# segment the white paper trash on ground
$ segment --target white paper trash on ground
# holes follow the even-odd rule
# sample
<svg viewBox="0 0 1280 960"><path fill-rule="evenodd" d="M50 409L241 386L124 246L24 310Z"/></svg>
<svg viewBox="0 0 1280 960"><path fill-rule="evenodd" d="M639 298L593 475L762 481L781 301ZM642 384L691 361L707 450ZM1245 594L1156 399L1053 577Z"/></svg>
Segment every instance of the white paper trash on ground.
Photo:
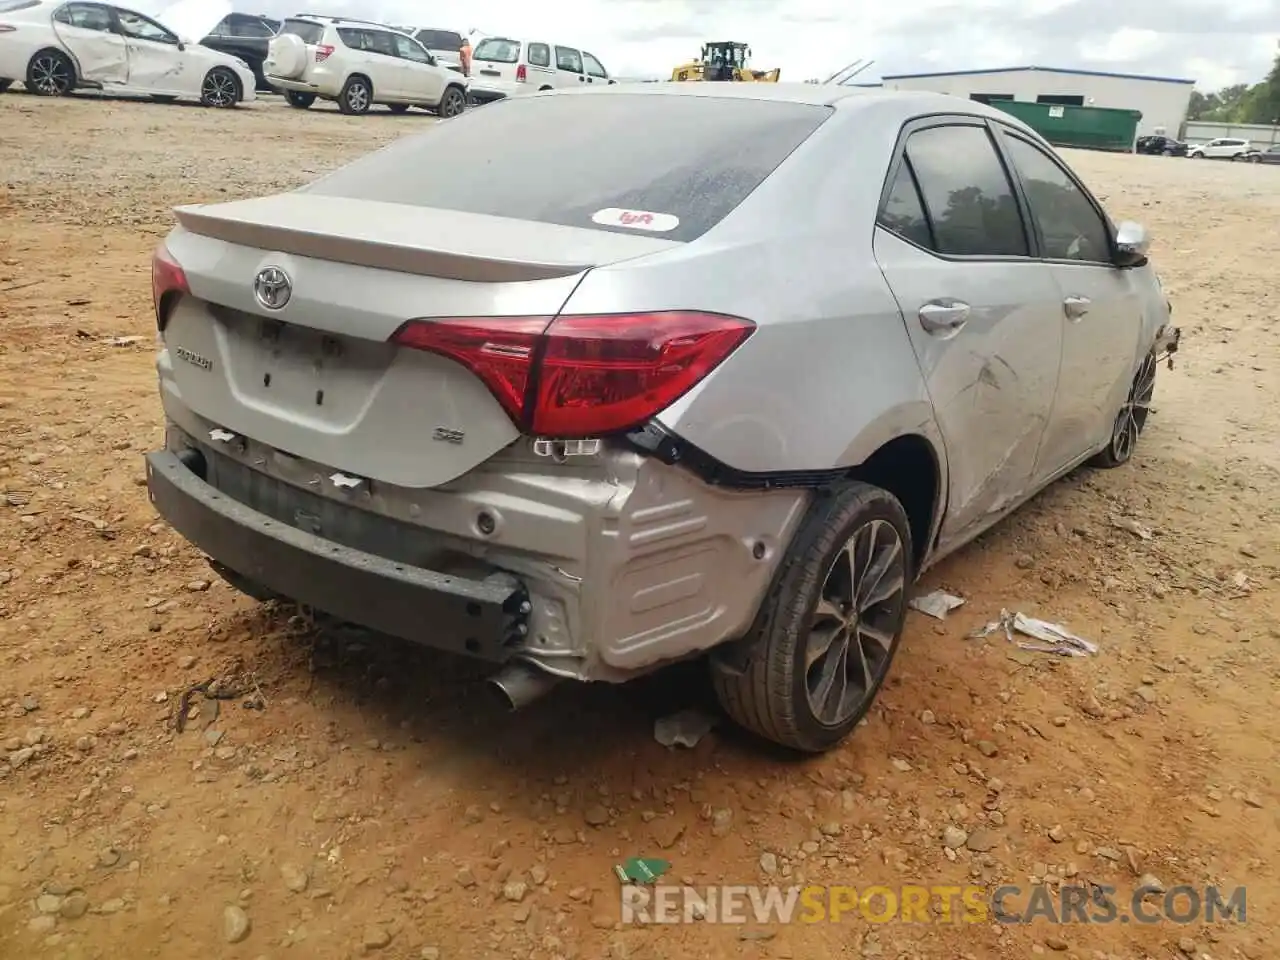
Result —
<svg viewBox="0 0 1280 960"><path fill-rule="evenodd" d="M1100 649L1095 644L1070 632L1060 625L1002 609L999 619L991 622L968 636L974 639L984 638L999 630L1003 630L1008 641L1025 650L1067 656L1083 656L1096 655ZM1041 644L1034 644L1015 639L1017 633L1038 640Z"/></svg>
<svg viewBox="0 0 1280 960"><path fill-rule="evenodd" d="M947 613L961 606L966 602L963 598L952 595L940 590L936 590L929 593L912 598L908 603L911 608L939 620L945 620Z"/></svg>

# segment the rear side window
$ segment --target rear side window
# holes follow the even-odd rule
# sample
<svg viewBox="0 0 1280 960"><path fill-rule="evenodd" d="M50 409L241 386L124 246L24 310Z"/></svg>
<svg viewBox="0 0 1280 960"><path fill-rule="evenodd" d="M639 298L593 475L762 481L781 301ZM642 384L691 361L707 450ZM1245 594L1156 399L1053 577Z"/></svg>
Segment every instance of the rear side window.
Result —
<svg viewBox="0 0 1280 960"><path fill-rule="evenodd" d="M473 60L503 63L515 63L519 60L520 48L520 42L506 39L488 38L480 42L473 53Z"/></svg>
<svg viewBox="0 0 1280 960"><path fill-rule="evenodd" d="M533 66L544 67L549 67L551 62L550 48L549 45L541 43L529 43L527 50L527 55L528 63Z"/></svg>
<svg viewBox="0 0 1280 960"><path fill-rule="evenodd" d="M877 222L886 229L926 249L934 249L932 234L909 162L905 157L900 164L892 187Z"/></svg>
<svg viewBox="0 0 1280 960"><path fill-rule="evenodd" d="M396 35L384 31L344 28L339 28L338 33L344 44L350 48L394 57L398 56L395 44Z"/></svg>
<svg viewBox="0 0 1280 960"><path fill-rule="evenodd" d="M963 256L1029 256L1029 249L1018 205L1004 166L985 127L966 125L949 125L928 128L911 133L906 144L906 156L915 175L926 212L933 229L934 249L941 254Z"/></svg>
<svg viewBox="0 0 1280 960"><path fill-rule="evenodd" d="M654 236L680 241L695 240L731 212L832 114L830 107L777 101L617 93L601 96L517 98L489 105L400 140L302 189L315 194L405 204L624 233L636 231L616 223L596 223L592 216L614 209L678 217L678 226ZM466 163L439 164L439 156L466 157Z"/></svg>

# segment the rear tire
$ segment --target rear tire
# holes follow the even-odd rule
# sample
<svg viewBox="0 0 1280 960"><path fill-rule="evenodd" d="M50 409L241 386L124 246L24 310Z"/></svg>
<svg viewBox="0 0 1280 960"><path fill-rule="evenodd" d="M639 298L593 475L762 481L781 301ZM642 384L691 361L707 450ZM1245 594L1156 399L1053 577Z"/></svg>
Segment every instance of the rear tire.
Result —
<svg viewBox="0 0 1280 960"><path fill-rule="evenodd" d="M443 119L453 118L463 113L466 108L466 94L458 88L452 86L447 88L442 98L437 111L439 117Z"/></svg>
<svg viewBox="0 0 1280 960"><path fill-rule="evenodd" d="M743 673L711 657L712 682L722 707L739 725L781 745L809 754L829 750L847 737L872 705L897 651L906 616L906 590L913 576L912 544L909 522L901 503L885 490L857 481L816 501L783 559L777 576L746 641L752 653Z"/></svg>
<svg viewBox="0 0 1280 960"><path fill-rule="evenodd" d="M1138 441L1150 414L1150 405L1153 395L1157 369L1156 355L1153 351L1146 356L1135 375L1127 396L1113 423L1112 434L1107 446L1090 461L1093 466L1105 469L1112 469L1123 465L1131 459Z"/></svg>
<svg viewBox="0 0 1280 960"><path fill-rule="evenodd" d="M301 109L307 109L313 105L316 99L316 95L308 92L290 90L285 92L285 98L290 107Z"/></svg>
<svg viewBox="0 0 1280 960"><path fill-rule="evenodd" d="M242 98L242 93L240 79L233 71L225 67L215 67L206 74L201 89L201 103L208 108L227 109L236 107Z"/></svg>
<svg viewBox="0 0 1280 960"><path fill-rule="evenodd" d="M37 52L29 61L25 85L28 91L38 96L56 97L69 95L76 87L76 74L74 64L63 52L53 49L44 49Z"/></svg>
<svg viewBox="0 0 1280 960"><path fill-rule="evenodd" d="M360 75L354 75L347 80L342 89L337 100L340 112L349 115L361 115L366 114L372 105L373 91L371 82L366 78Z"/></svg>

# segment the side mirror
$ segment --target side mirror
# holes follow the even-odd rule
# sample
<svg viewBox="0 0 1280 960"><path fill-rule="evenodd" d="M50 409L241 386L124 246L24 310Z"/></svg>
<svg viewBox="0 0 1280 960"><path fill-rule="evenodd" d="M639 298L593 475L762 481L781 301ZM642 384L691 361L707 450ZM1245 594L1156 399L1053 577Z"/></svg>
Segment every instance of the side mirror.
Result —
<svg viewBox="0 0 1280 960"><path fill-rule="evenodd" d="M1115 240L1116 249L1115 266L1123 268L1141 266L1147 261L1151 239L1145 227L1133 221L1123 221L1117 229Z"/></svg>

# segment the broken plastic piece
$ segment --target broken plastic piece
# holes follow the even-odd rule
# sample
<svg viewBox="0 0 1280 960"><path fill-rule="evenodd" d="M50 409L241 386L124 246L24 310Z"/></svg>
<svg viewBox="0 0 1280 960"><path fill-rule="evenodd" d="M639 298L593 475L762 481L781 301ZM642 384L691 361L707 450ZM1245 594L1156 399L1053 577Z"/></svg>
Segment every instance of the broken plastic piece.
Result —
<svg viewBox="0 0 1280 960"><path fill-rule="evenodd" d="M631 857L625 863L615 865L613 869L620 882L624 884L651 884L671 869L671 862L657 858L643 858Z"/></svg>
<svg viewBox="0 0 1280 960"><path fill-rule="evenodd" d="M659 719L654 724L654 737L662 746L671 747L678 745L692 749L715 725L715 718L697 709L687 709Z"/></svg>
<svg viewBox="0 0 1280 960"><path fill-rule="evenodd" d="M947 613L961 606L966 602L963 598L952 595L940 590L936 590L929 593L912 598L908 603L911 608L939 620L945 620Z"/></svg>
<svg viewBox="0 0 1280 960"><path fill-rule="evenodd" d="M236 434L221 428L215 428L209 432L209 437L212 441L225 443L233 441L237 438Z"/></svg>
<svg viewBox="0 0 1280 960"><path fill-rule="evenodd" d="M968 635L972 639L984 638L1002 628L1007 640L1024 650L1067 656L1085 656L1098 654L1099 648L1095 644L1068 631L1059 625L1002 609L998 619ZM1015 632L1038 640L1041 644L1032 644L1014 639Z"/></svg>

